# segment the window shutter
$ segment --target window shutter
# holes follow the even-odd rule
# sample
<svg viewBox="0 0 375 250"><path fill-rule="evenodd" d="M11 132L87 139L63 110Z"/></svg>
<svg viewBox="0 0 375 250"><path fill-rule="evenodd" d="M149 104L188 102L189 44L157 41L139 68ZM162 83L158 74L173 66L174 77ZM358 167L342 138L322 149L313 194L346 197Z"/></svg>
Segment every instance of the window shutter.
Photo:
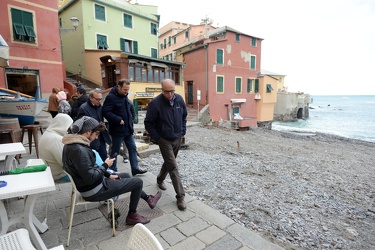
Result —
<svg viewBox="0 0 375 250"><path fill-rule="evenodd" d="M134 54L138 54L138 42L137 41L133 41L133 52Z"/></svg>
<svg viewBox="0 0 375 250"><path fill-rule="evenodd" d="M217 92L223 92L223 77L219 76L217 78Z"/></svg>
<svg viewBox="0 0 375 250"><path fill-rule="evenodd" d="M23 25L18 23L14 23L13 25L16 33L17 35L21 35L25 36L26 35Z"/></svg>
<svg viewBox="0 0 375 250"><path fill-rule="evenodd" d="M35 39L36 35L34 31L33 27L26 25L24 27L28 36L30 37L34 37Z"/></svg>
<svg viewBox="0 0 375 250"><path fill-rule="evenodd" d="M239 93L241 92L241 78L236 78L236 92Z"/></svg>
<svg viewBox="0 0 375 250"><path fill-rule="evenodd" d="M125 52L125 39L121 38L120 39L120 48L122 52Z"/></svg>
<svg viewBox="0 0 375 250"><path fill-rule="evenodd" d="M255 60L255 56L251 56L251 63L250 67L251 69L255 69L255 62L256 64Z"/></svg>
<svg viewBox="0 0 375 250"><path fill-rule="evenodd" d="M217 64L223 64L223 50L219 49L217 49Z"/></svg>
<svg viewBox="0 0 375 250"><path fill-rule="evenodd" d="M255 91L253 92L258 93L259 91L259 79L255 79Z"/></svg>

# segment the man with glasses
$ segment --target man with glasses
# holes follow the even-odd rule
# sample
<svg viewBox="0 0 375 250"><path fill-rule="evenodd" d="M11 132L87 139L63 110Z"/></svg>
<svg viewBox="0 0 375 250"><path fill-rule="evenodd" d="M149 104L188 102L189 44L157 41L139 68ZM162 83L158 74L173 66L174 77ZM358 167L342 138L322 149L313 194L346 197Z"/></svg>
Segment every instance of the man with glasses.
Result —
<svg viewBox="0 0 375 250"><path fill-rule="evenodd" d="M88 116L93 118L99 122L103 122L104 120L102 114L102 107L101 102L102 98L102 94L100 89L95 89L90 91L88 99L85 103L81 105L78 111L77 116L77 120L84 116ZM98 137L98 138L92 141L90 145L91 148L96 150L99 154L101 159L104 161L108 157L108 153L106 148L106 144L111 145L111 140L107 130L104 130Z"/></svg>
<svg viewBox="0 0 375 250"><path fill-rule="evenodd" d="M104 102L102 111L109 124L109 134L111 135L112 139L111 155L119 154L122 142L124 142L128 150L131 169L133 176L146 173L148 171L139 169L137 157L137 150L134 138L133 117L131 111L131 106L128 99L128 95L130 87L130 81L127 79L120 79L117 85L111 89ZM116 172L117 170L117 161L116 159L111 169Z"/></svg>
<svg viewBox="0 0 375 250"><path fill-rule="evenodd" d="M145 128L149 134L152 140L156 142L159 146L164 162L157 177L157 183L159 188L166 191L166 187L164 181L168 173L169 174L176 193L177 205L179 210L186 210L186 205L184 200L185 194L178 169L176 158L180 148L182 137L186 134L187 112L185 103L181 95L175 93L175 82L169 78L162 81L162 93L153 99L149 104L144 122Z"/></svg>

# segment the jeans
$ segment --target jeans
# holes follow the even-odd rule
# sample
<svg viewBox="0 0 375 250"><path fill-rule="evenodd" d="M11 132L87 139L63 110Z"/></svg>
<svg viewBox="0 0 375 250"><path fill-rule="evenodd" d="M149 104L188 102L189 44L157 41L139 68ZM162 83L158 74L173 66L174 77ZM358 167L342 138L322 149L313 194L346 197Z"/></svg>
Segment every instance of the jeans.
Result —
<svg viewBox="0 0 375 250"><path fill-rule="evenodd" d="M87 201L103 201L122 194L129 192L131 192L130 196L129 211L136 212L138 204L140 198L146 194L143 191L143 183L142 179L136 177L132 178L129 178L129 175L125 173L121 173L117 174L122 178L121 179L113 180L106 178L103 179L103 188L96 194L89 197L83 198Z"/></svg>
<svg viewBox="0 0 375 250"><path fill-rule="evenodd" d="M112 137L111 158L115 153L119 154L120 153L120 149L122 142L125 142L126 147L127 147L129 155L130 167L131 165L132 172L138 172L139 170L137 155L137 151L135 142L134 137L133 135L129 135L127 136L112 136ZM111 169L117 172L117 158L110 169Z"/></svg>

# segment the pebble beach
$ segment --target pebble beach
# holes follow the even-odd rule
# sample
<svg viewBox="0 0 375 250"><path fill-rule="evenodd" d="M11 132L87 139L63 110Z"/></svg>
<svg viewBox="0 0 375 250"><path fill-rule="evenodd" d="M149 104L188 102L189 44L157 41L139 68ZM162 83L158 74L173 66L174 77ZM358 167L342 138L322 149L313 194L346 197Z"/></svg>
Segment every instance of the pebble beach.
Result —
<svg viewBox="0 0 375 250"><path fill-rule="evenodd" d="M186 136L186 149L181 149L177 158L183 183L186 192L241 224L286 249L375 249L375 157L375 144L326 134L305 134L275 131L258 128L242 131L213 127L194 126L188 128ZM163 161L159 152L142 159L141 166L157 176Z"/></svg>

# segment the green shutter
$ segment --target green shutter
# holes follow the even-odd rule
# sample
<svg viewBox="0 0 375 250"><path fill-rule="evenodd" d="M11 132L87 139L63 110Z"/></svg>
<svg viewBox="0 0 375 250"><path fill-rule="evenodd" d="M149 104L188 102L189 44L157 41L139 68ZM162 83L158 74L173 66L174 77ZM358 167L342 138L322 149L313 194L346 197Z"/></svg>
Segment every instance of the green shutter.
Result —
<svg viewBox="0 0 375 250"><path fill-rule="evenodd" d="M157 35L157 31L156 24L155 23L151 23L151 34L153 35Z"/></svg>
<svg viewBox="0 0 375 250"><path fill-rule="evenodd" d="M12 23L16 23L21 24L23 23L22 18L22 11L15 9L12 8L11 10L12 22Z"/></svg>
<svg viewBox="0 0 375 250"><path fill-rule="evenodd" d="M217 64L221 64L222 66L223 62L223 50L219 49L217 49Z"/></svg>
<svg viewBox="0 0 375 250"><path fill-rule="evenodd" d="M24 27L28 36L30 37L34 37L34 38L36 37L33 27L26 25Z"/></svg>
<svg viewBox="0 0 375 250"><path fill-rule="evenodd" d="M125 39L121 38L120 39L120 48L122 52L125 52Z"/></svg>
<svg viewBox="0 0 375 250"><path fill-rule="evenodd" d="M241 78L236 78L236 92L239 93L241 92Z"/></svg>
<svg viewBox="0 0 375 250"><path fill-rule="evenodd" d="M26 36L26 35L23 25L18 23L13 23L14 29L15 29L15 33L18 35L21 35Z"/></svg>
<svg viewBox="0 0 375 250"><path fill-rule="evenodd" d="M255 69L255 65L256 61L255 60L255 56L251 56L251 60L250 69Z"/></svg>
<svg viewBox="0 0 375 250"><path fill-rule="evenodd" d="M255 91L253 92L258 93L259 91L259 79L255 79Z"/></svg>
<svg viewBox="0 0 375 250"><path fill-rule="evenodd" d="M154 58L158 58L157 55L157 50L153 48L151 48L151 57Z"/></svg>
<svg viewBox="0 0 375 250"><path fill-rule="evenodd" d="M130 28L132 28L132 16L127 14L124 14L124 26Z"/></svg>
<svg viewBox="0 0 375 250"><path fill-rule="evenodd" d="M267 84L266 87L267 94L268 93L270 93L273 89L271 84Z"/></svg>
<svg viewBox="0 0 375 250"><path fill-rule="evenodd" d="M219 76L217 78L217 92L223 92L223 77Z"/></svg>
<svg viewBox="0 0 375 250"><path fill-rule="evenodd" d="M95 18L99 20L105 21L105 8L103 6L97 5L95 3Z"/></svg>
<svg viewBox="0 0 375 250"><path fill-rule="evenodd" d="M137 41L133 41L133 52L134 54L138 54L138 42Z"/></svg>

